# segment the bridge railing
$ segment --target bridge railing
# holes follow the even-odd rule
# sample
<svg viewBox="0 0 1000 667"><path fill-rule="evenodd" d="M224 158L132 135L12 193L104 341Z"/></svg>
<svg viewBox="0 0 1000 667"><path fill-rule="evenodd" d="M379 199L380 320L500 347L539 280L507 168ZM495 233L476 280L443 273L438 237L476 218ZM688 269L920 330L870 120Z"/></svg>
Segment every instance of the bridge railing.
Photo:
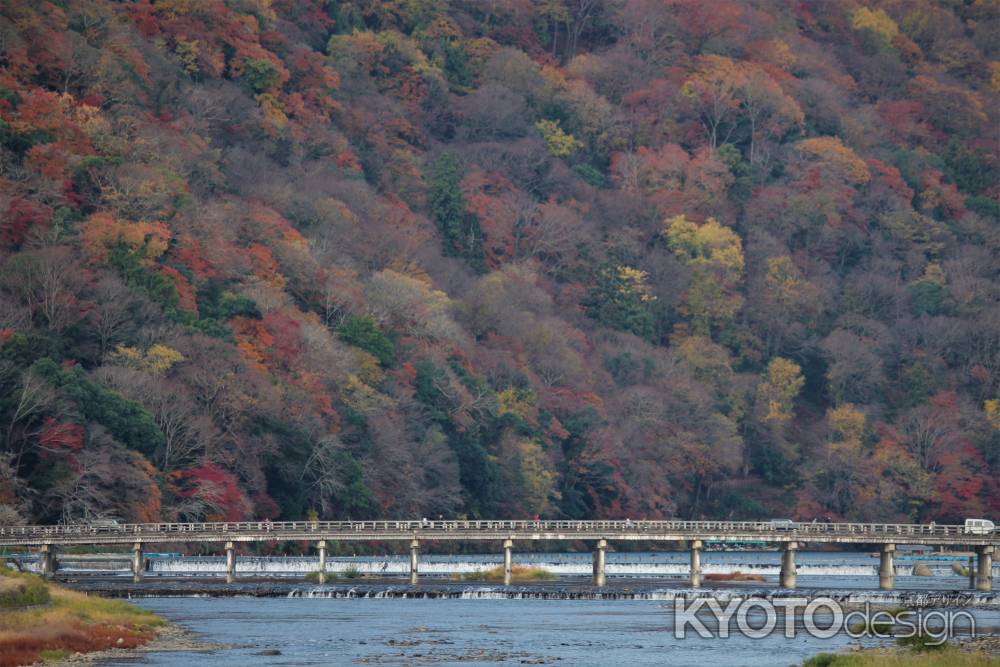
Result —
<svg viewBox="0 0 1000 667"><path fill-rule="evenodd" d="M442 535L497 533L533 533L600 534L609 538L617 533L633 535L670 533L682 535L698 535L716 533L737 533L769 535L833 536L956 536L968 534L963 525L868 523L790 523L763 521L598 520L423 520L334 521L274 521L226 522L52 525L48 526L0 526L0 537L44 538L75 537L98 535L133 535L149 539L159 535L177 536L182 533L190 533L193 539L209 534L247 534L276 533L276 540L283 534L377 534L420 533L425 536Z"/></svg>

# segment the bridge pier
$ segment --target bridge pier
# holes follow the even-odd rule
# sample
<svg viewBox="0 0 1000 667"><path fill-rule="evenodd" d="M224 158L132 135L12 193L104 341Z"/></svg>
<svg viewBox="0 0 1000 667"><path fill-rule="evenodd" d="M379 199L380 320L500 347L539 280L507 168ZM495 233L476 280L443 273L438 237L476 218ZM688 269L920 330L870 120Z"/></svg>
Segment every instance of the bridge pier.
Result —
<svg viewBox="0 0 1000 667"><path fill-rule="evenodd" d="M879 587L883 590L892 590L894 586L894 576L895 572L894 565L894 557L895 545L891 544L884 544L881 548L880 556L879 579Z"/></svg>
<svg viewBox="0 0 1000 667"><path fill-rule="evenodd" d="M326 584L326 540L320 540L317 542L318 558L318 584Z"/></svg>
<svg viewBox="0 0 1000 667"><path fill-rule="evenodd" d="M131 566L133 581L134 583L138 583L142 580L143 566L143 546L141 542L135 542L133 546L133 551L131 561Z"/></svg>
<svg viewBox="0 0 1000 667"><path fill-rule="evenodd" d="M413 539L410 543L410 578L409 580L411 585L416 585L418 581L418 565L419 543L418 539Z"/></svg>
<svg viewBox="0 0 1000 667"><path fill-rule="evenodd" d="M604 587L606 583L606 573L605 575L607 541L601 538L597 543L596 548L593 554L593 585L597 587Z"/></svg>
<svg viewBox="0 0 1000 667"><path fill-rule="evenodd" d="M795 552L798 546L796 542L788 542L783 545L782 559L780 573L780 584L781 588L790 589L794 589L796 585L796 575Z"/></svg>
<svg viewBox="0 0 1000 667"><path fill-rule="evenodd" d="M690 587L697 588L701 586L701 563L700 556L703 545L701 540L693 540L689 542L690 554Z"/></svg>
<svg viewBox="0 0 1000 667"><path fill-rule="evenodd" d="M226 583L235 583L235 554L234 543L230 541L225 543L226 563Z"/></svg>
<svg viewBox="0 0 1000 667"><path fill-rule="evenodd" d="M504 585L509 586L512 582L512 557L513 541L510 539L506 539L503 544L504 552L504 561L503 565L504 573Z"/></svg>
<svg viewBox="0 0 1000 667"><path fill-rule="evenodd" d="M49 544L42 544L40 548L39 559L39 569L40 575L44 578L52 577L56 569L55 547Z"/></svg>
<svg viewBox="0 0 1000 667"><path fill-rule="evenodd" d="M994 546L989 545L985 546L977 547L977 562L976 589L980 591L988 592L992 590L992 566L993 554L995 550Z"/></svg>

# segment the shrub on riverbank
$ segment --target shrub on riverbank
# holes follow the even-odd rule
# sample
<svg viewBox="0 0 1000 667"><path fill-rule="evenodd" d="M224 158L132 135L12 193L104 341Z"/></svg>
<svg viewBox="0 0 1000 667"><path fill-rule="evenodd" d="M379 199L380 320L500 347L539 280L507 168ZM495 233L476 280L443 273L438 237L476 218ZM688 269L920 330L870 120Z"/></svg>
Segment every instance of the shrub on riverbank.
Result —
<svg viewBox="0 0 1000 667"><path fill-rule="evenodd" d="M543 568L537 567L520 566L514 565L511 569L511 580L515 582L547 581L557 579L556 575ZM453 577L461 581L475 581L502 582L504 578L504 569L502 565L486 570L478 570Z"/></svg>
<svg viewBox="0 0 1000 667"><path fill-rule="evenodd" d="M113 648L133 648L144 644L155 636L157 627L163 625L164 621L150 612L121 601L109 600L72 591L44 582L35 575L18 574L8 570L0 570L0 588L11 590L23 589L32 605L22 609L11 608L0 615L0 667L13 667L30 664L45 659L53 659L72 653L85 653Z"/></svg>
<svg viewBox="0 0 1000 667"><path fill-rule="evenodd" d="M34 577L18 576L8 576L0 575L0 609L13 609L48 604L50 600L49 591L42 581Z"/></svg>

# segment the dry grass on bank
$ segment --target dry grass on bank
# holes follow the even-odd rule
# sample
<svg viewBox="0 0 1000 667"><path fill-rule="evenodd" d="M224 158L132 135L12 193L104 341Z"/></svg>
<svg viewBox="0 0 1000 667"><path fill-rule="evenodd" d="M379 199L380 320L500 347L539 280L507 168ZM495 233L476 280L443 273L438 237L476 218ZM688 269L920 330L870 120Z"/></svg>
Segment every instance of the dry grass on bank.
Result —
<svg viewBox="0 0 1000 667"><path fill-rule="evenodd" d="M950 667L1000 667L1000 657L988 655L984 653L969 653L950 647L927 653L901 652L892 652L876 650L847 654L820 654L806 661L802 667L938 667L946 665Z"/></svg>
<svg viewBox="0 0 1000 667"><path fill-rule="evenodd" d="M30 597L22 597L23 606L15 602L0 612L0 667L11 667L30 664L45 659L57 659L76 652L85 653L113 648L134 648L146 643L156 635L156 628L163 625L164 621L150 612L121 601L104 599L72 591L44 582L34 575L16 573L9 570L0 570L0 589L11 590L20 588L32 592ZM45 591L44 599L38 597L40 589Z"/></svg>
<svg viewBox="0 0 1000 667"><path fill-rule="evenodd" d="M511 578L513 582L551 581L557 578L555 574L543 568L513 565L511 571ZM477 570L472 572L456 575L452 578L461 581L473 581L502 582L504 578L504 569L502 565L486 570Z"/></svg>
<svg viewBox="0 0 1000 667"><path fill-rule="evenodd" d="M762 575L746 573L740 571L736 571L731 573L718 573L704 574L703 579L707 582L762 582L766 581L766 577Z"/></svg>

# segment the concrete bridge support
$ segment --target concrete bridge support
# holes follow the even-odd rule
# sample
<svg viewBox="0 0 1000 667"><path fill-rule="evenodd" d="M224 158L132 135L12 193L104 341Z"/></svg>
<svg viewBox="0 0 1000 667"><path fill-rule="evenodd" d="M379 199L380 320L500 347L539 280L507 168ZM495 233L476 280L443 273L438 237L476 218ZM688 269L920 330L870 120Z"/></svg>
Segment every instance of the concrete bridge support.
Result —
<svg viewBox="0 0 1000 667"><path fill-rule="evenodd" d="M143 546L141 542L134 543L131 561L131 566L133 582L137 583L141 581L143 574L144 566L144 561Z"/></svg>
<svg viewBox="0 0 1000 667"><path fill-rule="evenodd" d="M976 568L975 557L970 556L968 560L967 568L969 580L969 589L975 590L976 586L977 574Z"/></svg>
<svg viewBox="0 0 1000 667"><path fill-rule="evenodd" d="M235 583L235 552L234 543L230 541L225 543L226 565L226 583Z"/></svg>
<svg viewBox="0 0 1000 667"><path fill-rule="evenodd" d="M789 542L784 544L783 548L780 575L780 587L788 589L794 589L796 585L796 575L795 552L798 546L796 542Z"/></svg>
<svg viewBox="0 0 1000 667"><path fill-rule="evenodd" d="M700 557L703 544L701 540L692 540L689 545L690 551L690 587L697 588L701 586L701 561Z"/></svg>
<svg viewBox="0 0 1000 667"><path fill-rule="evenodd" d="M889 544L882 545L880 556L879 579L879 587L883 590L892 590L894 586L894 576L895 572L894 565L894 557L895 545Z"/></svg>
<svg viewBox="0 0 1000 667"><path fill-rule="evenodd" d="M601 538L597 543L593 556L593 585L599 587L605 586L606 582L606 557L607 541Z"/></svg>
<svg viewBox="0 0 1000 667"><path fill-rule="evenodd" d="M504 585L509 586L512 582L512 557L513 541L510 539L506 539L503 544L504 552L504 560L503 564L504 572Z"/></svg>
<svg viewBox="0 0 1000 667"><path fill-rule="evenodd" d="M320 540L317 542L318 558L318 584L326 584L326 540Z"/></svg>
<svg viewBox="0 0 1000 667"><path fill-rule="evenodd" d="M418 566L419 544L419 540L413 539L410 543L410 578L409 580L411 585L416 585L418 581Z"/></svg>
<svg viewBox="0 0 1000 667"><path fill-rule="evenodd" d="M976 549L977 555L976 589L980 591L988 592L992 590L992 564L995 547L991 546L981 546Z"/></svg>
<svg viewBox="0 0 1000 667"><path fill-rule="evenodd" d="M44 544L40 546L39 561L39 569L41 576L47 578L53 575L56 569L55 547L49 544Z"/></svg>

